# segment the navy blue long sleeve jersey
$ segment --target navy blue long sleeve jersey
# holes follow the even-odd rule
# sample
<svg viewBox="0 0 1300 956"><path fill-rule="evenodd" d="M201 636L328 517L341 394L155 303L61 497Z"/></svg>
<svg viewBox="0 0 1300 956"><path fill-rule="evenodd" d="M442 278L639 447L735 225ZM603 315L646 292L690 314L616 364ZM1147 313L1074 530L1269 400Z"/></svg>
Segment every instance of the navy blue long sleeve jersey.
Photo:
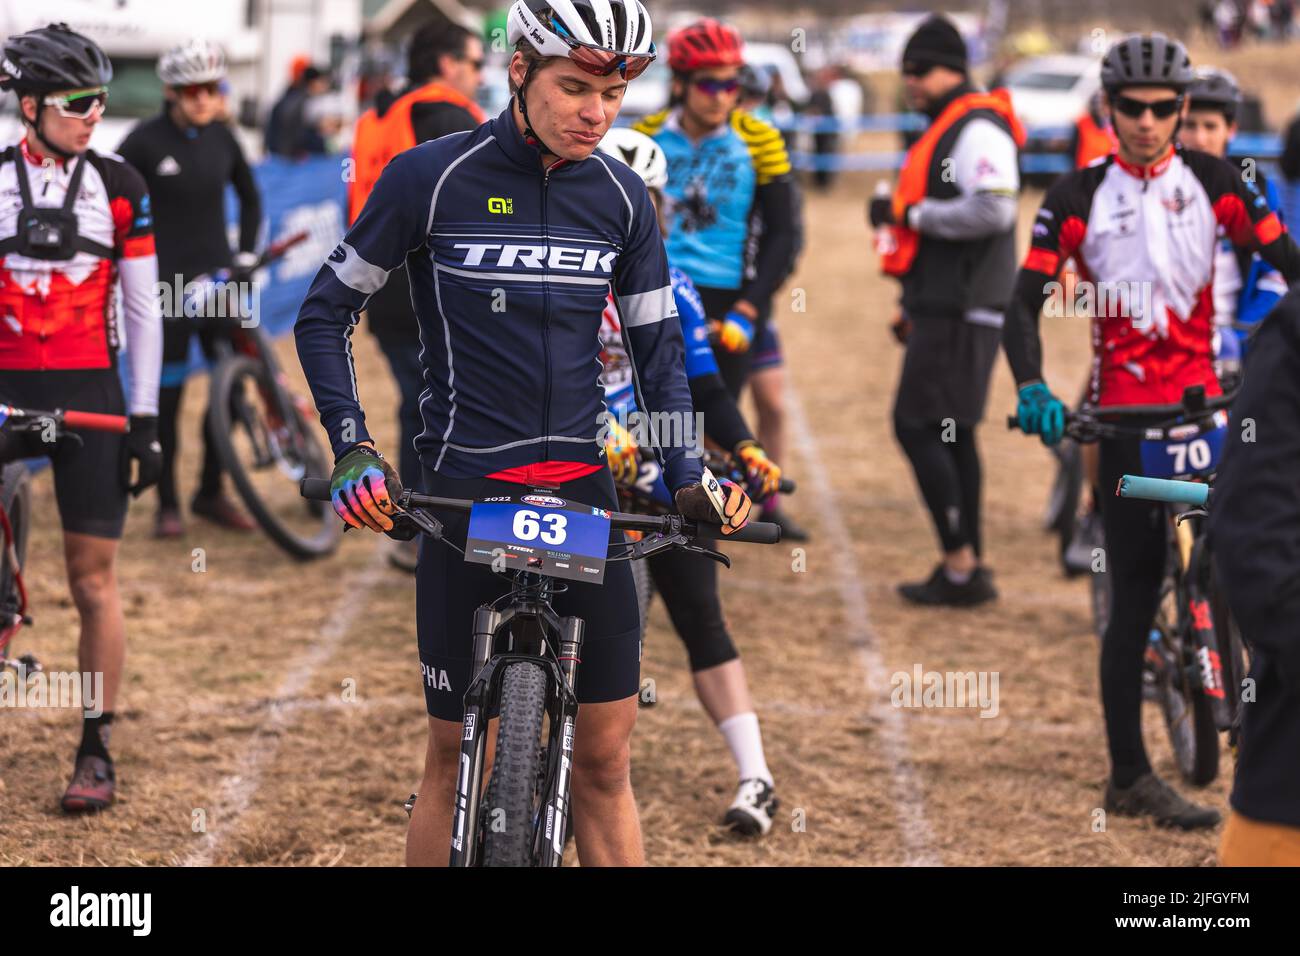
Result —
<svg viewBox="0 0 1300 956"><path fill-rule="evenodd" d="M426 389L419 403L424 426L415 446L425 466L450 478L478 477L514 467L552 460L600 464L605 453L597 438L603 412L599 331L607 293L611 288L619 304L642 409L690 417L693 408L684 368L684 346L655 212L644 184L627 166L599 152L584 161L541 166L538 149L524 140L508 110L472 131L446 136L405 151L389 163L355 223L317 275L299 312L295 330L298 353L336 456L368 437L356 387L349 337L367 300L403 262L407 265L420 332ZM682 446L660 449L672 490L701 478L701 463Z"/></svg>

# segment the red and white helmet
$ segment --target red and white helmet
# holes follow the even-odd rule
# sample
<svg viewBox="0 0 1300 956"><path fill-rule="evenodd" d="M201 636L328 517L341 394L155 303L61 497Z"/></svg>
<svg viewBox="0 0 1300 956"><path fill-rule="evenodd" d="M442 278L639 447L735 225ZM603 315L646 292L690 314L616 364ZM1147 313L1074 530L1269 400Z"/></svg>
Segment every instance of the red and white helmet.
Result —
<svg viewBox="0 0 1300 956"><path fill-rule="evenodd" d="M640 0L515 0L509 11L506 36L511 46L525 38L540 55L547 57L568 57L588 73L605 76L617 72L628 81L640 74L657 55L652 38L652 24L648 13Z"/></svg>
<svg viewBox="0 0 1300 956"><path fill-rule="evenodd" d="M712 18L702 18L670 33L667 39L669 64L672 70L679 72L690 72L703 69L744 65L741 37L735 29Z"/></svg>
<svg viewBox="0 0 1300 956"><path fill-rule="evenodd" d="M169 49L160 57L157 67L157 74L166 86L183 86L216 82L225 78L227 72L225 52L220 45L202 38L195 38Z"/></svg>

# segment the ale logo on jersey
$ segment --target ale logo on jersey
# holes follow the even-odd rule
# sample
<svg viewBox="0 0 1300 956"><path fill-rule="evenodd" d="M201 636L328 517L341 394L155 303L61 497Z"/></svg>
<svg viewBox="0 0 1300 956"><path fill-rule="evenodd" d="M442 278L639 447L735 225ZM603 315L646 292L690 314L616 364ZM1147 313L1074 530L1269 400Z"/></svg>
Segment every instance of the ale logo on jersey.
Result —
<svg viewBox="0 0 1300 956"><path fill-rule="evenodd" d="M520 499L523 503L532 504L540 507L555 508L562 508L566 505L566 500L555 497L539 495L525 495Z"/></svg>
<svg viewBox="0 0 1300 956"><path fill-rule="evenodd" d="M513 215L512 202L512 198L508 197L488 197L488 212L498 214Z"/></svg>

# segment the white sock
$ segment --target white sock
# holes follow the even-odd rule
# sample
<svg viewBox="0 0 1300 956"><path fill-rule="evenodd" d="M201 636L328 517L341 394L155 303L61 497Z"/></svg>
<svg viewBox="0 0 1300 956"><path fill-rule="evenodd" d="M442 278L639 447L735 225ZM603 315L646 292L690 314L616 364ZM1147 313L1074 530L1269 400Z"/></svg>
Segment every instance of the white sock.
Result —
<svg viewBox="0 0 1300 956"><path fill-rule="evenodd" d="M734 715L718 724L718 729L726 740L738 769L740 779L758 778L763 780L770 786L774 783L765 759L757 714L751 711Z"/></svg>

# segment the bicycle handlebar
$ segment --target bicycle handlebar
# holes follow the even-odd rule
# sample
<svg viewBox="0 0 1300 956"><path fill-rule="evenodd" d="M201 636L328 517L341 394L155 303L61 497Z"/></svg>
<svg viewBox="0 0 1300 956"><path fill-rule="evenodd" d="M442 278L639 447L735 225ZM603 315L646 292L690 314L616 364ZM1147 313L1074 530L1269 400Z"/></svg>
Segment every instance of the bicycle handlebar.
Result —
<svg viewBox="0 0 1300 956"><path fill-rule="evenodd" d="M63 414L63 422L68 428L112 432L125 435L129 430L129 419L124 416L67 410Z"/></svg>
<svg viewBox="0 0 1300 956"><path fill-rule="evenodd" d="M30 429L38 427L42 422L51 421L64 428L125 434L129 431L129 419L125 416L68 410L43 411L19 408L7 405L0 405L0 423L13 422L14 429Z"/></svg>
<svg viewBox="0 0 1300 956"><path fill-rule="evenodd" d="M751 522L737 532L724 535L720 526L698 523L677 515L650 515L610 512L611 528L615 530L630 530L666 534L685 533L688 537L710 540L764 544L774 544L780 541L781 533L780 526L770 522ZM404 491L411 506L468 513L476 502L469 499L442 498ZM318 478L304 478L300 483L301 497L319 501L331 501L330 481Z"/></svg>
<svg viewBox="0 0 1300 956"><path fill-rule="evenodd" d="M1119 481L1116 492L1119 497L1138 498L1177 504L1205 505L1211 488L1207 483L1153 478L1143 476L1123 475Z"/></svg>

